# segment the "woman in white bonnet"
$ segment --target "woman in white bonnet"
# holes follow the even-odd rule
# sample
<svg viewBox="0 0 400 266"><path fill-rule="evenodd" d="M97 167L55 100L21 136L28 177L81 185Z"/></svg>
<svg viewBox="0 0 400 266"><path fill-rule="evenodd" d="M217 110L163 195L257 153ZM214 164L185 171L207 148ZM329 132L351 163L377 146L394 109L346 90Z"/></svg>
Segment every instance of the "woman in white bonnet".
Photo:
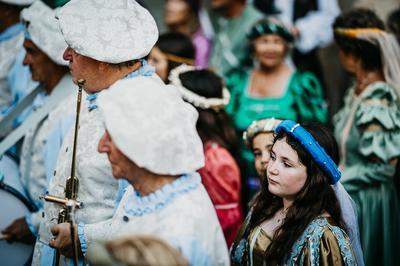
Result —
<svg viewBox="0 0 400 266"><path fill-rule="evenodd" d="M107 154L112 166L113 175L116 179L125 178L131 185L127 187L112 219L96 224L79 224L89 246L94 242L91 236L101 239L108 239L127 234L151 234L156 235L166 241L181 252L191 265L229 265L228 253L223 234L211 201L201 182L199 174L195 171L204 166L204 159L202 142L196 130L197 112L190 104L184 102L174 87L138 76L135 81L123 80L117 82L99 97L99 107L104 116L106 131L100 141L98 148L99 152ZM56 225L58 232L69 236L69 224Z"/></svg>

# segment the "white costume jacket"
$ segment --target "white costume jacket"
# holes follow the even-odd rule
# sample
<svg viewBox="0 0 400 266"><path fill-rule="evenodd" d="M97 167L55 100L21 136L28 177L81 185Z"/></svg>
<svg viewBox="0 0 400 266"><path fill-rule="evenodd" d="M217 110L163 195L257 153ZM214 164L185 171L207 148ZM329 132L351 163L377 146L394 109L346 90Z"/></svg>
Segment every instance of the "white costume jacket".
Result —
<svg viewBox="0 0 400 266"><path fill-rule="evenodd" d="M164 240L179 250L189 262L190 265L229 265L229 256L225 240L213 205L205 189L201 183L201 179L198 173L182 176L173 182L146 196L142 197L135 192L132 186L128 186L114 216L111 220L95 224L79 224L79 235L82 245L90 245L94 239L109 239L119 236L126 236L130 234L153 235Z"/></svg>

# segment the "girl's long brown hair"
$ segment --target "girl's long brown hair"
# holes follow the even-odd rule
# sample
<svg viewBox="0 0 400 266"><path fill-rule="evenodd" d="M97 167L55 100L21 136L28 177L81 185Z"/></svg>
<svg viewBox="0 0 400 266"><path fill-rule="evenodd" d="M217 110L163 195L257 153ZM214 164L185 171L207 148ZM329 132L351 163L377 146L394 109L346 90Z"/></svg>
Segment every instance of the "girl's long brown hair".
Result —
<svg viewBox="0 0 400 266"><path fill-rule="evenodd" d="M269 265L273 265L282 264L286 259L295 241L299 238L311 221L320 215L324 212L329 213L335 224L346 231L344 223L342 219L340 206L335 194L329 182L329 178L319 167L314 161L306 150L292 137L283 133L276 136L275 141L286 138L287 143L297 152L300 162L307 168L307 179L305 185L295 197L293 204L288 210L284 223L276 230L271 244L265 252L265 262ZM248 228L252 228L273 217L276 212L283 207L282 199L274 195L269 192L267 178L262 178L262 187L260 193L255 199ZM310 124L304 127L319 143L332 158L338 164L338 149L336 141L330 132L324 127L319 124Z"/></svg>
<svg viewBox="0 0 400 266"><path fill-rule="evenodd" d="M238 163L240 161L239 156L239 141L232 123L231 119L224 109L216 110L211 108L207 109L196 108L199 114L199 117L196 125L199 135L204 143L208 141L214 141L228 150ZM223 94L223 80L218 75L211 71L203 69L204 70L197 70L185 72L179 75L182 85L189 90L197 94L206 98L222 98Z"/></svg>

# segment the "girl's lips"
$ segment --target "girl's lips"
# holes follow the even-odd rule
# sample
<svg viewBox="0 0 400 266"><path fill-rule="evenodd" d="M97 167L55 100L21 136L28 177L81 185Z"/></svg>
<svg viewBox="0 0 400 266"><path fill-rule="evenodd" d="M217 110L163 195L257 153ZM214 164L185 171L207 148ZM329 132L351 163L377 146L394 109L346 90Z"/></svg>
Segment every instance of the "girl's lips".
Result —
<svg viewBox="0 0 400 266"><path fill-rule="evenodd" d="M277 184L279 183L275 181L270 178L268 178L268 182L272 184Z"/></svg>

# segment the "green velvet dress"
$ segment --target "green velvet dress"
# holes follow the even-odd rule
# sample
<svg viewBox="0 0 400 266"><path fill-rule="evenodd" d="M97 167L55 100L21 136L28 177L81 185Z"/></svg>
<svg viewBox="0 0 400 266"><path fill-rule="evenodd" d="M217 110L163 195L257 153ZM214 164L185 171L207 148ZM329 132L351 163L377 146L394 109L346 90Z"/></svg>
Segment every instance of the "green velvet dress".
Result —
<svg viewBox="0 0 400 266"><path fill-rule="evenodd" d="M294 71L287 85L282 97L264 98L249 96L249 81L251 74L251 70L247 71L237 71L232 73L227 80L227 86L231 93L231 98L227 110L239 135L241 135L253 121L272 117L282 119L289 119L300 122L313 121L317 121L325 123L327 120L327 110L322 93L322 88L318 80L312 73L306 72L301 73ZM242 157L246 166L245 171L245 176L256 176L254 165L254 158L252 153L242 142Z"/></svg>
<svg viewBox="0 0 400 266"><path fill-rule="evenodd" d="M395 170L394 160L400 156L400 110L398 98L393 88L383 82L377 82L370 85L358 96L354 96L354 88L351 88L345 100L345 105L339 113L334 117L335 135L341 150L342 183L355 202L358 215L362 248L367 266L378 265L399 265L398 254L400 250L400 206L394 182Z"/></svg>

